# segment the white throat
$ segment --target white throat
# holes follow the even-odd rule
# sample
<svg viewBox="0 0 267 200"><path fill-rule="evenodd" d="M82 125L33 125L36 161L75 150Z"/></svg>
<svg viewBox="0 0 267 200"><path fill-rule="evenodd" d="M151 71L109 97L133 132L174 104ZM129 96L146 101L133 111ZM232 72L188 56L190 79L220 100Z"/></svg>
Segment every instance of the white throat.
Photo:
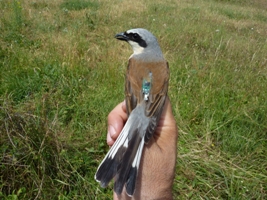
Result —
<svg viewBox="0 0 267 200"><path fill-rule="evenodd" d="M129 41L129 42L133 49L135 55L143 53L144 49L144 48L140 46L140 45L135 42L131 41Z"/></svg>

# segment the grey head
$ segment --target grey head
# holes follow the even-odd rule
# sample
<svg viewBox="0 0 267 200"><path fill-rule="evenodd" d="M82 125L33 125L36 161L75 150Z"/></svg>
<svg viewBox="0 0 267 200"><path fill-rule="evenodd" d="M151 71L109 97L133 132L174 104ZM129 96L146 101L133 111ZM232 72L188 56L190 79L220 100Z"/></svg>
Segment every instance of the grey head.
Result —
<svg viewBox="0 0 267 200"><path fill-rule="evenodd" d="M152 33L145 29L141 28L137 28L135 29L131 29L121 33L116 34L115 37L117 39L128 42L132 47L134 52L131 56L132 57L143 60L144 61L155 61L164 60L163 55L159 46L158 42L156 38Z"/></svg>

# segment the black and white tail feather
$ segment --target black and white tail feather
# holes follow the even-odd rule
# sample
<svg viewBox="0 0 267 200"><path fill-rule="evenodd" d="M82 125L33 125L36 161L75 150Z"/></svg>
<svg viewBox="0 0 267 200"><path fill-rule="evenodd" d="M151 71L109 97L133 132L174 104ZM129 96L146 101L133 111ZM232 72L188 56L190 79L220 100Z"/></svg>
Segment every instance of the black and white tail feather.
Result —
<svg viewBox="0 0 267 200"><path fill-rule="evenodd" d="M135 189L135 185L138 173L139 166L145 141L145 136L148 129L149 125L151 125L151 117L150 119L145 115L144 110L144 103L136 107L131 113L124 127L119 136L107 154L98 168L94 178L99 182L100 182L102 187L106 187L113 177L115 177L114 190L117 194L121 194L124 186L125 186L127 194L132 197Z"/></svg>

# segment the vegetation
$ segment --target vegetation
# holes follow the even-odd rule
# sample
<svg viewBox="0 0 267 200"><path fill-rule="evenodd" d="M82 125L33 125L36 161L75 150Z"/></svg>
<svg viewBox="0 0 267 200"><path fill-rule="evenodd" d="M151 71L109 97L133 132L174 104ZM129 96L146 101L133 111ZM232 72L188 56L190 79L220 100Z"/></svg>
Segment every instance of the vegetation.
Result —
<svg viewBox="0 0 267 200"><path fill-rule="evenodd" d="M265 0L198 0L165 1L153 0L144 1L70 0L41 0L37 1L15 0L0 0L0 187L0 199L112 199L112 185L103 190L94 179L94 174L98 165L108 150L106 143L106 119L108 114L124 97L124 75L128 58L133 50L126 44L112 39L116 33L137 27L146 28L156 35L170 66L171 74L169 94L179 129L178 154L176 174L173 190L174 199L267 199L267 56L267 4Z"/></svg>

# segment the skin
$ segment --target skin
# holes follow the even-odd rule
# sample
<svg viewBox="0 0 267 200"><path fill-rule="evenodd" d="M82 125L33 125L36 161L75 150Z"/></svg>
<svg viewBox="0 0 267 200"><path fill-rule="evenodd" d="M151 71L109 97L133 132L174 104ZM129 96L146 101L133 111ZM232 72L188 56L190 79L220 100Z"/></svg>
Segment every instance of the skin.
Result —
<svg viewBox="0 0 267 200"><path fill-rule="evenodd" d="M137 180L135 193L132 198L128 197L124 189L120 196L117 196L114 192L114 200L123 199L137 199L156 200L162 199L166 200L173 199L172 194L172 186L175 174L175 169L177 150L178 129L173 115L169 98L167 98L165 102L164 108L156 130L153 136L150 140L148 144L145 144L141 161L139 173ZM125 100L119 104L112 110L108 116L108 124L107 145L112 146L113 145L128 118L126 110Z"/></svg>

